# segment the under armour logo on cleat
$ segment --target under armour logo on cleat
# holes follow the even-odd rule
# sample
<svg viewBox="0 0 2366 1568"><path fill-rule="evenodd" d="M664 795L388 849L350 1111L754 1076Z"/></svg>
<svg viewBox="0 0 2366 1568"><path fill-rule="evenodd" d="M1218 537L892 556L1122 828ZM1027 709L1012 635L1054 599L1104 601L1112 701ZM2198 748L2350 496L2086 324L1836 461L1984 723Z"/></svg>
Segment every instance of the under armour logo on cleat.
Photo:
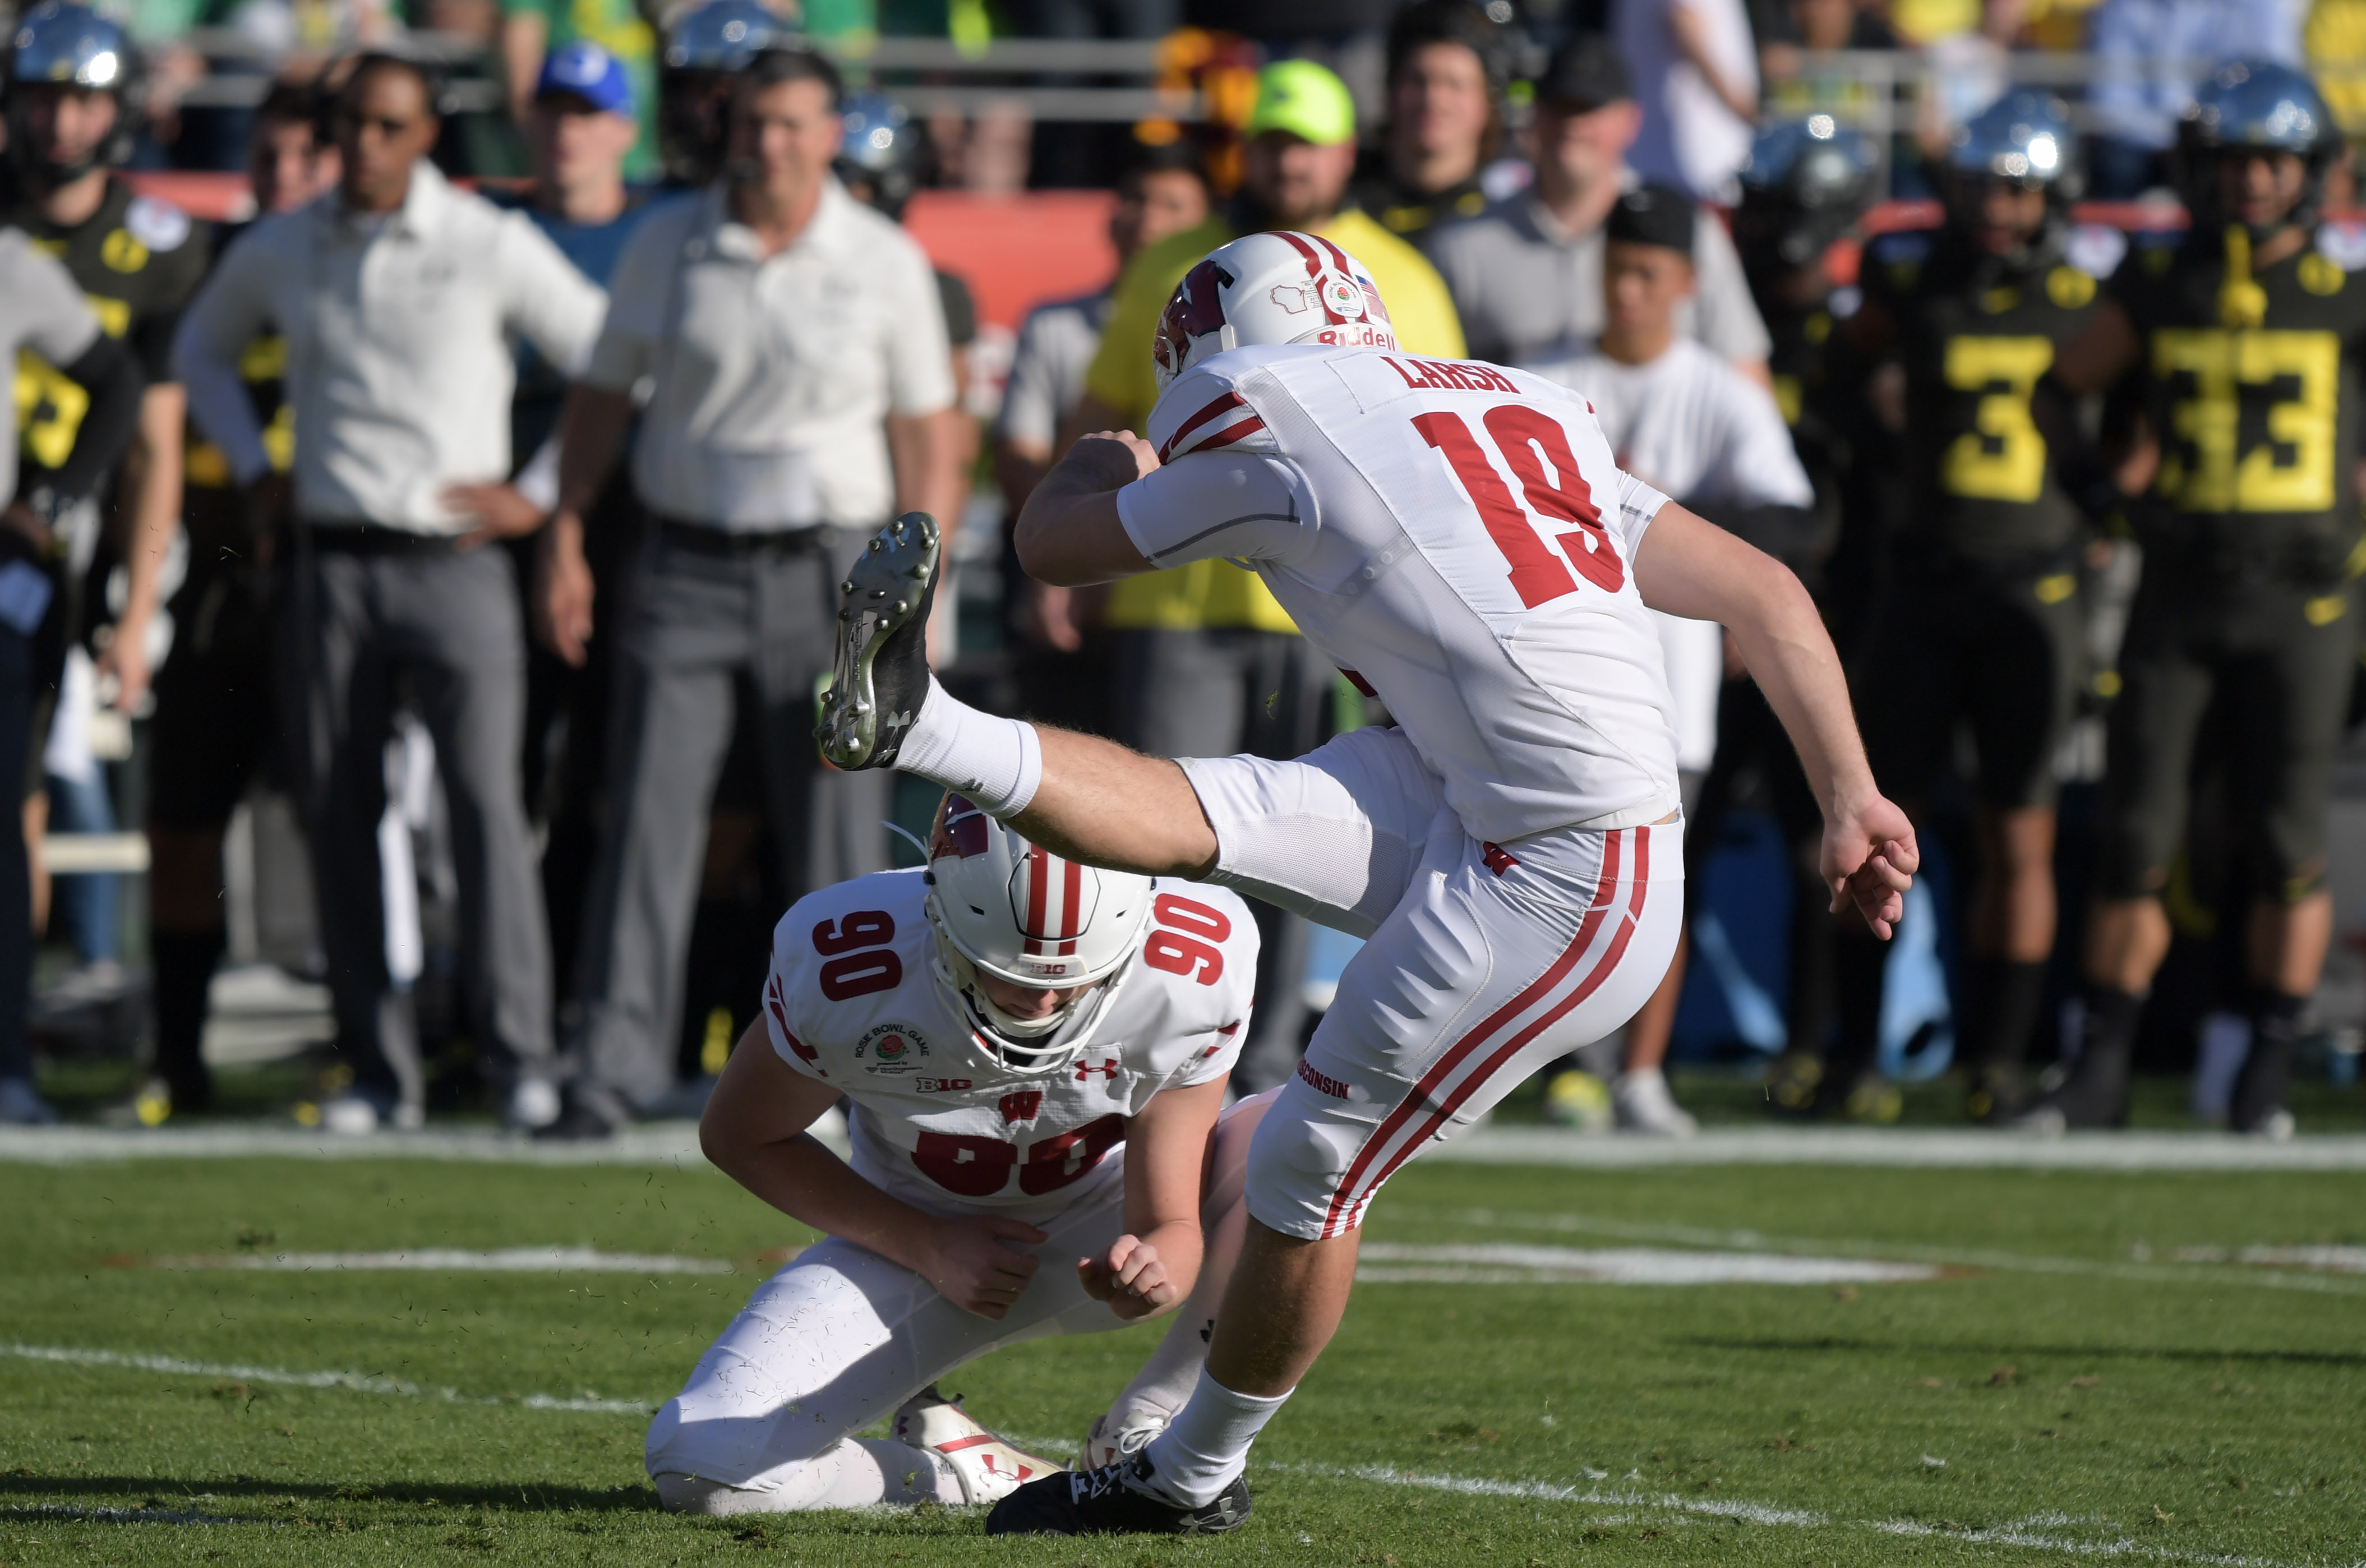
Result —
<svg viewBox="0 0 2366 1568"><path fill-rule="evenodd" d="M915 715L910 709L887 716L883 723L883 728L889 733L909 726L914 722Z"/></svg>

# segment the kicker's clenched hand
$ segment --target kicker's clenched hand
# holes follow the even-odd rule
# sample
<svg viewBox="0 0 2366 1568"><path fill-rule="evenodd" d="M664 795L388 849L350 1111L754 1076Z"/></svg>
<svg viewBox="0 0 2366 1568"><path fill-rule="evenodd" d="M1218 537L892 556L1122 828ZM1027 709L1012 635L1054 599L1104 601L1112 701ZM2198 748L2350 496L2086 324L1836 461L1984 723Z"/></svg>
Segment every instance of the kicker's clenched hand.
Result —
<svg viewBox="0 0 2366 1568"><path fill-rule="evenodd" d="M1892 937L1903 913L1904 897L1921 863L1915 831L1902 809L1876 794L1860 802L1845 803L1828 816L1821 853L1821 869L1825 884L1832 892L1831 909L1836 913L1853 903L1871 931L1883 941Z"/></svg>

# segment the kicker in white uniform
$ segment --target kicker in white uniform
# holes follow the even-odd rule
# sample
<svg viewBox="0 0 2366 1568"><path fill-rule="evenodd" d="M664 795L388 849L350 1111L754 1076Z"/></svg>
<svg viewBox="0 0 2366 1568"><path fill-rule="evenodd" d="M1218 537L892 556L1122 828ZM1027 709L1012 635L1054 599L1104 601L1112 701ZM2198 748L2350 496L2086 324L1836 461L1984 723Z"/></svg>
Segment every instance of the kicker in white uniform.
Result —
<svg viewBox="0 0 2366 1568"><path fill-rule="evenodd" d="M1015 530L1021 564L1044 581L1082 584L1217 556L1254 569L1317 649L1382 698L1399 726L1347 733L1299 761L1144 759L1102 740L984 715L952 701L928 673L920 635L937 575L934 523L915 513L884 529L845 579L837 671L819 734L839 766L899 765L963 790L988 811L1087 863L1209 877L1368 937L1292 1080L1264 1116L1248 1154L1246 1236L1197 1388L1163 1430L1126 1462L1030 1483L996 1506L988 1533L1212 1532L1245 1522L1247 1450L1335 1331L1351 1289L1358 1224L1380 1186L1409 1159L1467 1126L1542 1062L1616 1028L1652 990L1666 968L1681 913L1682 843L1673 729L1651 609L1728 625L1797 740L1827 813L1827 882L1887 937L1916 863L1910 828L1866 773L1838 663L1811 601L1786 570L1621 471L1583 399L1534 374L1398 352L1369 276L1337 247L1315 236L1273 232L1234 241L1194 267L1169 303L1155 348L1162 394L1145 439L1112 433L1078 442L1030 499Z"/></svg>

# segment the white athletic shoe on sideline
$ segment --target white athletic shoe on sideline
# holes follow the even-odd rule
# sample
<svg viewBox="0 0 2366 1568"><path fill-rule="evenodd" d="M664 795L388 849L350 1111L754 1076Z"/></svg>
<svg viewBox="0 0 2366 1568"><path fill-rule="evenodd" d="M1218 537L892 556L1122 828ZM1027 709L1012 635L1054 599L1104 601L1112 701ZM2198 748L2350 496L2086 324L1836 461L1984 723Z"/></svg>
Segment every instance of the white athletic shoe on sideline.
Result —
<svg viewBox="0 0 2366 1568"><path fill-rule="evenodd" d="M1111 1466L1138 1453L1168 1425L1173 1413L1144 1404L1121 1405L1097 1416L1086 1438L1076 1466L1087 1471Z"/></svg>
<svg viewBox="0 0 2366 1568"><path fill-rule="evenodd" d="M504 1123L513 1129L529 1132L550 1125L558 1120L562 1108L561 1097L557 1087L544 1078L525 1077L518 1080L510 1093L504 1113Z"/></svg>
<svg viewBox="0 0 2366 1568"><path fill-rule="evenodd" d="M1615 1124L1618 1130L1659 1136L1681 1138L1694 1136L1698 1130L1696 1119L1675 1103L1662 1071L1655 1067L1620 1073L1610 1084L1610 1097Z"/></svg>
<svg viewBox="0 0 2366 1568"><path fill-rule="evenodd" d="M952 1467L968 1505L995 1503L1026 1483L1065 1469L1058 1463L1026 1453L982 1427L930 1385L906 1402L895 1414L891 1433L895 1440L936 1453Z"/></svg>

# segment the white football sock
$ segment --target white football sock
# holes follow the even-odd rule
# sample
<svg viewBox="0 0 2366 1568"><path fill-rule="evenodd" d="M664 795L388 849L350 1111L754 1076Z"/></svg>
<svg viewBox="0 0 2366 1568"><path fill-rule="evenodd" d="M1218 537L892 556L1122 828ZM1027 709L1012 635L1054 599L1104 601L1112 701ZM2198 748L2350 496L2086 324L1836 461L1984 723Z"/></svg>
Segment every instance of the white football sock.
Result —
<svg viewBox="0 0 2366 1568"><path fill-rule="evenodd" d="M1112 1413L1122 1415L1143 1410L1153 1411L1170 1417L1189 1399L1203 1371L1208 1348L1207 1337L1214 1323L1213 1314L1194 1314L1187 1303L1155 1350L1111 1406Z"/></svg>
<svg viewBox="0 0 2366 1568"><path fill-rule="evenodd" d="M924 777L968 798L991 816L1005 820L1026 808L1040 784L1042 766L1040 741L1033 726L1021 721L996 717L956 701L931 677L930 691L896 757L895 767Z"/></svg>
<svg viewBox="0 0 2366 1568"><path fill-rule="evenodd" d="M1144 1450L1155 1469L1158 1486L1176 1501L1195 1507L1212 1502L1245 1469L1247 1453L1256 1438L1290 1395L1263 1397L1237 1393L1222 1385L1202 1368L1193 1394L1163 1432Z"/></svg>

